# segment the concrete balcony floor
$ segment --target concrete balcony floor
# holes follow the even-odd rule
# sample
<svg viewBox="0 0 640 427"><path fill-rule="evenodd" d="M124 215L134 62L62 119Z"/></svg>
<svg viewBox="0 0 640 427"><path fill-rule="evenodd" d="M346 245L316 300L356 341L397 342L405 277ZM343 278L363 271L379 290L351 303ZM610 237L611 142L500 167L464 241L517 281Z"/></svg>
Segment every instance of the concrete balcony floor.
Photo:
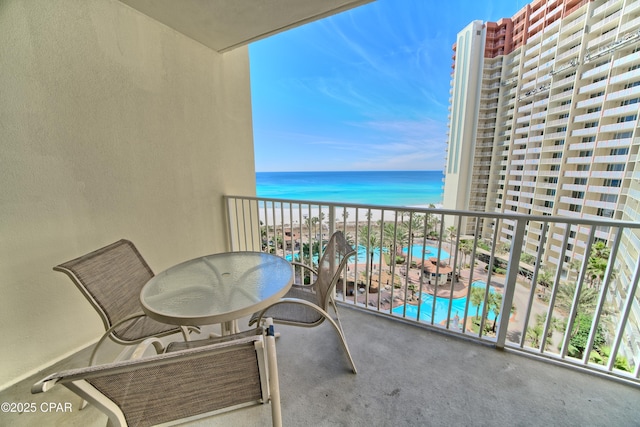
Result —
<svg viewBox="0 0 640 427"><path fill-rule="evenodd" d="M483 426L581 425L586 426L637 426L640 419L640 388L493 348L347 307L340 307L341 317L351 351L359 371L357 375L351 373L337 337L328 323L312 329L275 325L281 334L277 346L283 419L284 426ZM71 402L73 413L0 414L0 424L15 426L53 425L84 426L106 425L106 417L92 407L78 411L79 399L62 386L44 394L30 395L30 385L61 367L85 365L89 355L86 350L48 370L1 392L3 402ZM267 404L203 419L188 424L196 426L270 426L270 409Z"/></svg>

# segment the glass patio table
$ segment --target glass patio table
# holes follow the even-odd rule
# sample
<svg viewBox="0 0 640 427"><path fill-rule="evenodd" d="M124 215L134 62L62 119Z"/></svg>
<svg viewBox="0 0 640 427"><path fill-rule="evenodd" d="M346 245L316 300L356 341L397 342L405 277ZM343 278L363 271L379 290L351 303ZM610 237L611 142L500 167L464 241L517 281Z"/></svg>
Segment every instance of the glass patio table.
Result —
<svg viewBox="0 0 640 427"><path fill-rule="evenodd" d="M164 323L188 326L198 326L214 324L221 324L223 335L235 331L235 321L239 318L261 310L278 301L290 288L293 282L293 269L291 264L283 258L274 255L258 252L229 252L199 257L176 265L158 274L148 281L141 290L140 299L144 313L153 319Z"/></svg>

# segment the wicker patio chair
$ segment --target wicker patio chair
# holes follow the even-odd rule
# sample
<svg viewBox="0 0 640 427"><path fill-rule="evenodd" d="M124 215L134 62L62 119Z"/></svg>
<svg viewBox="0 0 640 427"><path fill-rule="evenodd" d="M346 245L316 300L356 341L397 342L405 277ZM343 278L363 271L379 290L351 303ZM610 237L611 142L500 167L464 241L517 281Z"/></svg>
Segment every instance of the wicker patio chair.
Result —
<svg viewBox="0 0 640 427"><path fill-rule="evenodd" d="M256 404L271 403L272 422L274 426L282 426L275 342L272 325L264 336L261 328L233 336L188 342L190 348L184 349L184 342L175 347L168 345L168 353L137 359L64 371L47 377L32 386L33 394L47 391L57 384L61 384L93 404L108 416L108 426L146 426L192 420Z"/></svg>
<svg viewBox="0 0 640 427"><path fill-rule="evenodd" d="M98 349L107 337L120 344L125 345L137 344L150 337L159 337L182 332L186 341L189 333L194 328L178 327L154 321L142 313L139 297L141 289L154 274L132 242L124 239L57 266L53 270L65 273L69 277L100 315L106 331L94 348L89 363L94 364ZM154 342L157 352L163 351L159 342Z"/></svg>
<svg viewBox="0 0 640 427"><path fill-rule="evenodd" d="M357 253L346 240L343 233L339 231L332 235L318 264L318 271L304 264L293 262L292 264L310 272L316 280L310 284L294 284L281 300L262 311L253 314L248 325L260 324L262 318L272 318L274 323L307 327L314 327L322 324L325 319L332 325L339 337L350 364L354 373L358 372L347 345L334 298L334 291L337 283L347 264L349 258ZM328 310L330 304L336 315L336 321L329 315Z"/></svg>

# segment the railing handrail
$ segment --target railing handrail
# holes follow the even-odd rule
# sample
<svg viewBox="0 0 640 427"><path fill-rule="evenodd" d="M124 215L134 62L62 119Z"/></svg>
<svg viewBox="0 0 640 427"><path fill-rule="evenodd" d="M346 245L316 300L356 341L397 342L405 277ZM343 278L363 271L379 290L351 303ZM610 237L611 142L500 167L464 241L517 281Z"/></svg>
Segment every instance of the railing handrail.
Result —
<svg viewBox="0 0 640 427"><path fill-rule="evenodd" d="M257 196L247 196L225 195L225 199L242 199L247 200L275 202L293 204L309 204L313 206L334 207L346 207L356 209L366 209L424 213L439 214L455 216L470 216L484 218L497 218L514 220L525 219L538 222L549 221L549 216L537 215L531 215L519 213L494 212L455 210L438 207L433 208L418 206L401 206L366 204L362 204L347 202L332 202L317 200L299 199L269 198ZM640 229L640 223L629 221L625 221L614 219L596 219L572 217L554 216L554 222L561 222L569 224L580 224L598 226L611 226L627 228L636 228Z"/></svg>
<svg viewBox="0 0 640 427"><path fill-rule="evenodd" d="M323 250L321 243L336 230L343 230L358 247L358 254L343 278L335 300L387 315L491 344L498 348L522 352L640 385L640 354L634 350L640 346L634 318L640 279L640 260L635 260L619 245L623 239L637 251L640 244L640 222L592 218L514 213L453 210L439 207L379 205L251 196L225 196L231 250L266 250L312 262ZM593 273L591 260L599 241L605 242L606 253L599 249L600 271ZM573 340L576 329L587 331L586 344L576 350ZM580 298L595 291L598 299L586 312ZM474 289L478 281L482 282L483 294L478 305ZM501 243L509 243L508 255L501 256ZM600 354L602 363L590 361L593 353ZM465 298L463 308L453 303L459 298ZM623 278L616 277L621 266L625 268ZM451 253L443 257L443 246ZM602 341L601 328L608 337ZM591 324L585 326L585 315Z"/></svg>

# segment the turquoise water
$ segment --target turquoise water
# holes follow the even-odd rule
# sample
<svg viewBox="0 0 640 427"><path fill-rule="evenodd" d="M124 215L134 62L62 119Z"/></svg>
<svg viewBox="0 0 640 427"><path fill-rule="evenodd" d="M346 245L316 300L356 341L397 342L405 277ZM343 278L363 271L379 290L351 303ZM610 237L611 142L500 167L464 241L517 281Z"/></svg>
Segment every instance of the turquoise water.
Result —
<svg viewBox="0 0 640 427"><path fill-rule="evenodd" d="M348 171L344 172L256 172L256 189L258 197L319 201L340 203L385 205L396 206L416 206L442 203L442 185L443 173L439 171Z"/></svg>
<svg viewBox="0 0 640 427"><path fill-rule="evenodd" d="M425 246L424 259L437 258L438 256L438 248L430 246ZM411 255L414 260L418 259L422 259L423 255L422 254L423 244L417 244L412 246ZM441 255L440 259L444 260L449 258L450 254L446 251L441 249L440 251ZM408 250L403 249L403 254L408 254Z"/></svg>
<svg viewBox="0 0 640 427"><path fill-rule="evenodd" d="M366 246L359 245L356 258L358 264L364 264L368 262L367 251ZM372 258L374 264L380 264L380 248L374 248ZM300 261L299 253L295 252L294 254L288 254L284 257L289 261ZM313 257L313 262L317 264L318 260L317 255ZM386 252L386 248L384 251Z"/></svg>
<svg viewBox="0 0 640 427"><path fill-rule="evenodd" d="M356 259L358 264L364 264L369 261L366 246L359 245L357 251ZM415 260L422 259L422 251L423 247L422 244L417 244L412 246L412 256ZM438 249L431 246L425 246L425 260L433 257L437 257ZM381 254L380 248L374 248L372 256L372 262L375 264L380 264ZM288 254L284 257L289 261L300 261L299 253L295 252L294 254ZM444 250L440 250L442 255L441 259L447 259L450 257L449 253ZM318 260L318 256L314 256L313 261L317 264ZM388 251L385 247L382 252L386 252ZM402 252L407 255L407 249Z"/></svg>
<svg viewBox="0 0 640 427"><path fill-rule="evenodd" d="M420 306L420 321L431 323L434 300L433 294L422 293L422 302ZM448 318L449 308L449 298L435 297L435 306L436 304L434 323L438 324L444 321ZM464 312L467 300L467 297L463 297L452 300L451 316L452 320L457 313L460 319L464 317ZM417 319L418 306L406 304L406 318L413 319ZM393 308L392 313L398 315L403 315L404 305ZM486 284L481 281L475 281L471 286L485 288ZM477 308L470 304L468 315L475 316ZM490 320L494 320L494 314L492 312L487 314ZM479 313L483 313L484 303L479 306Z"/></svg>

